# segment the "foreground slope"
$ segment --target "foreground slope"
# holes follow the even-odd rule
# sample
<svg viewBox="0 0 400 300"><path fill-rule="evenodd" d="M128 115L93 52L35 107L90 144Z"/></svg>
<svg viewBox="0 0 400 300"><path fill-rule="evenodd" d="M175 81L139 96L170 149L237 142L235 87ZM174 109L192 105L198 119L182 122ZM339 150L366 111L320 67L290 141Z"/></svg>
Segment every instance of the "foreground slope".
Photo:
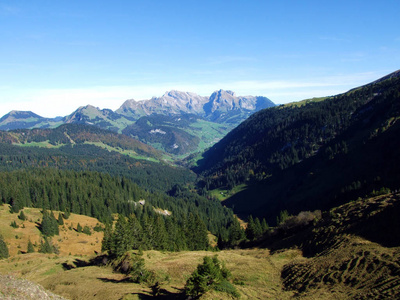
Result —
<svg viewBox="0 0 400 300"><path fill-rule="evenodd" d="M283 106L261 111L253 115L206 152L196 171L204 176L203 187L209 190L220 188L230 189L241 184L246 184L242 191L225 200L224 204L234 208L236 212L244 216L251 214L266 218L273 223L280 211L287 210L293 214L302 210L327 209L347 201L367 194L384 186L396 190L400 177L400 163L398 154L400 127L400 72L395 72L373 83L321 101L309 101L297 106Z"/></svg>
<svg viewBox="0 0 400 300"><path fill-rule="evenodd" d="M400 295L400 225L397 217L400 212L400 193L388 193L383 195L361 198L322 213L322 217L308 224L293 221L284 223L267 234L255 244L256 248L217 251L218 257L232 273L233 283L243 299L398 299ZM77 242L82 246L93 251L99 248L97 243L88 241L90 237L69 229L69 225L78 221L91 227L97 222L80 215L71 215L70 223L64 226L62 242L55 240L60 246L60 254L20 253L11 250L11 258L0 260L0 273L30 280L57 294L69 299L150 299L152 295L151 283L133 283L128 275L115 272L105 256L96 257L79 252L79 248L72 248L76 234L88 237L87 242ZM214 256L216 252L202 251L161 252L152 250L145 251L143 256L146 269L152 271L160 287L160 298L171 299L186 299L182 292L187 279L201 261L204 256ZM2 226L1 231L9 244L21 245L22 251L26 246L29 227L16 229ZM230 295L222 292L212 291L203 295L200 299L233 299ZM9 221L17 216L2 209L3 219ZM25 209L28 218L34 218L39 211ZM31 240L36 236L31 233ZM16 234L22 238L16 239ZM66 251L64 247L71 249Z"/></svg>
<svg viewBox="0 0 400 300"><path fill-rule="evenodd" d="M322 219L307 228L298 227L282 228L279 234L266 238L264 246L276 250L296 247L302 250L305 257L294 261L284 266L281 273L284 286L288 290L296 291L298 295L304 297L314 295L322 292L327 295L332 294L341 299L398 299L400 295L400 223L397 217L400 211L400 193L390 194L361 199L337 207L324 214Z"/></svg>

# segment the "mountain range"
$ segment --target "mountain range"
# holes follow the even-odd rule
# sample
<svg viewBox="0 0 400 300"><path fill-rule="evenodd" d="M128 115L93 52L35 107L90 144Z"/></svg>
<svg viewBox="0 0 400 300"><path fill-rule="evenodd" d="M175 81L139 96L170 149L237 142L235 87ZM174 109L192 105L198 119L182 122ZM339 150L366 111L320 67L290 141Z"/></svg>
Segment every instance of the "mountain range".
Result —
<svg viewBox="0 0 400 300"><path fill-rule="evenodd" d="M45 118L29 111L12 111L0 118L0 130L43 128L54 128L64 124L83 124L94 125L101 128L125 134L166 152L177 155L183 155L193 152L200 151L212 145L253 113L262 109L274 106L273 102L266 97L244 96L236 96L234 92L221 90L215 92L209 97L205 97L189 92L182 92L173 90L160 97L154 97L148 100L136 101L132 99L126 100L116 112L109 109L100 109L90 105L80 107L70 115L64 117L50 118Z"/></svg>
<svg viewBox="0 0 400 300"><path fill-rule="evenodd" d="M125 111L100 110L92 106L82 107L66 118L47 120L29 112L11 112L7 117L16 127L31 126L36 123L48 128L0 130L0 195L3 223L0 240L0 257L8 258L7 244L12 258L2 261L1 270L27 278L37 278L37 270L41 269L39 282L43 282L54 291L62 291L70 298L80 298L91 294L109 299L111 294L120 299L126 295L150 298L149 289L161 293L160 297L182 299L188 276L181 270L194 270L205 249L216 248L232 270L232 286L246 297L299 299L400 299L400 221L400 155L400 70L342 94L276 106L255 112L262 104L241 99L230 92L221 91L207 99L196 99L187 92L179 96L182 101L174 100L175 91L142 103L124 102ZM34 241L33 250L42 252L45 210L59 213L60 234L52 251L60 249L60 253L49 260L49 254L23 252ZM145 266L156 273L150 278L169 278L150 286L148 281L132 285L132 277L121 269L139 265L134 259L141 256L141 251L146 251ZM189 155L195 163L191 169L167 162L165 153L137 140L169 149L189 153L196 151L210 141L213 145L201 153ZM227 286L200 297L205 299L232 298L231 287ZM100 250L99 235L95 228L104 230L101 255L91 260L83 261L82 249L91 254ZM77 213L92 217L90 231L95 235L92 239L78 228L88 220ZM251 115L237 126L232 126L247 114ZM169 156L170 160L184 164L177 156ZM241 227L242 219L248 223Z"/></svg>

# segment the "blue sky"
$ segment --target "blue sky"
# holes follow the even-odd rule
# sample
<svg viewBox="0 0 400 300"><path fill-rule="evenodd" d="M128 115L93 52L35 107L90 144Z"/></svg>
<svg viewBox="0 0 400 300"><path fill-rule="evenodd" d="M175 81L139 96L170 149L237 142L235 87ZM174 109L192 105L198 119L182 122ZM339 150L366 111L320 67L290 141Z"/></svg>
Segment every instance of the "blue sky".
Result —
<svg viewBox="0 0 400 300"><path fill-rule="evenodd" d="M192 1L149 1L108 1L0 0L0 117L12 110L30 110L45 117L69 114L82 105L90 104L103 108L117 109L127 99L142 100L161 95L172 89L194 92L206 97L218 89L230 89L241 95L263 95L278 103L286 103L307 98L337 94L379 78L400 68L400 0L369 1L340 1L284 1Z"/></svg>

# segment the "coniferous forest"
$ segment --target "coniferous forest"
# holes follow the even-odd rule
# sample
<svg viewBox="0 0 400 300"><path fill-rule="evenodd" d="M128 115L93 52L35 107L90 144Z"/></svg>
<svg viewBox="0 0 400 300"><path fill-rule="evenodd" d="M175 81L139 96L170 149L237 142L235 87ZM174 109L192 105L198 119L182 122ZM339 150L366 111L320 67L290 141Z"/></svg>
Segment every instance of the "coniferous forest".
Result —
<svg viewBox="0 0 400 300"><path fill-rule="evenodd" d="M303 210L328 209L356 198L371 194L383 187L395 190L399 188L399 141L397 137L399 133L400 97L400 74L396 72L370 84L351 90L346 93L335 96L266 109L253 115L232 131L223 139L203 154L203 158L194 170L203 176L198 185L204 195L215 189L233 190L236 186L245 185L245 189L226 200L225 204L234 208L236 213L246 218L251 214L265 218L273 224L281 211L287 210L292 214L296 214Z"/></svg>
<svg viewBox="0 0 400 300"><path fill-rule="evenodd" d="M129 242L133 247L145 249L180 250L187 249L208 249L207 230L217 235L227 236L227 228L233 221L233 214L231 210L224 207L217 201L211 201L192 192L183 186L175 185L168 194L160 192L149 192L139 186L128 179L121 177L114 177L105 173L85 171L59 170L52 168L41 169L21 170L0 173L0 195L2 203L10 204L13 212L17 213L24 207L35 207L85 215L94 217L107 224L112 224L114 214L120 214L114 231L108 229L107 234L124 235L120 230L124 230L126 235L131 236L130 230L123 221L126 217L132 218L138 222L137 235L135 242ZM159 245L160 237L163 241Z"/></svg>

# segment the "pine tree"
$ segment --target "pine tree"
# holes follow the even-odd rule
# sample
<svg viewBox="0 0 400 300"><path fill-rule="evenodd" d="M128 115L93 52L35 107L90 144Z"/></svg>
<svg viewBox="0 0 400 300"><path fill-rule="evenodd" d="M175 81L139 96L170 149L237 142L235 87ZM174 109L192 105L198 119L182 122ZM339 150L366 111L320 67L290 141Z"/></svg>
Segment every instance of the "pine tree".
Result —
<svg viewBox="0 0 400 300"><path fill-rule="evenodd" d="M23 211L24 210L21 210L19 215L18 218L23 221L27 220L27 218Z"/></svg>
<svg viewBox="0 0 400 300"><path fill-rule="evenodd" d="M46 237L44 237L44 238L41 242L39 246L39 251L37 251L41 253L45 253L49 254L53 253L53 248L49 241L50 240Z"/></svg>
<svg viewBox="0 0 400 300"><path fill-rule="evenodd" d="M111 238L110 245L110 253L112 256L119 257L126 253L127 251L132 249L131 238L129 230L127 221L125 217L121 215L119 215Z"/></svg>
<svg viewBox="0 0 400 300"><path fill-rule="evenodd" d="M50 215L47 210L43 210L43 217L41 225L41 230L43 235L47 236L51 236L58 235L59 233L58 223L54 216L53 211Z"/></svg>
<svg viewBox="0 0 400 300"><path fill-rule="evenodd" d="M106 223L105 226L104 230L104 234L102 242L102 246L101 250L104 251L111 251L113 235L112 229L112 225L110 223Z"/></svg>
<svg viewBox="0 0 400 300"><path fill-rule="evenodd" d="M268 223L267 223L265 218L264 217L261 223L262 231L264 233L269 231L270 229Z"/></svg>
<svg viewBox="0 0 400 300"><path fill-rule="evenodd" d="M204 223L201 219L198 214L194 215L190 212L187 222L186 235L187 239L187 243L189 250L206 250L209 246L207 229Z"/></svg>
<svg viewBox="0 0 400 300"><path fill-rule="evenodd" d="M132 249L138 249L141 247L143 238L143 232L142 227L139 221L135 215L136 214L131 214L128 218L128 223L129 231L131 235L131 245Z"/></svg>
<svg viewBox="0 0 400 300"><path fill-rule="evenodd" d="M6 242L5 242L3 237L0 233L0 259L7 258L9 257L9 252Z"/></svg>
<svg viewBox="0 0 400 300"><path fill-rule="evenodd" d="M61 213L61 211L58 216L57 223L58 221L58 225L64 225L63 216Z"/></svg>
<svg viewBox="0 0 400 300"><path fill-rule="evenodd" d="M63 218L67 220L70 216L70 212L68 208L63 214Z"/></svg>
<svg viewBox="0 0 400 300"><path fill-rule="evenodd" d="M283 210L285 211L281 211L279 217L277 217L277 225L279 225L285 222L289 217L290 216L287 210Z"/></svg>
<svg viewBox="0 0 400 300"><path fill-rule="evenodd" d="M238 245L240 241L244 239L245 235L245 234L243 230L240 225L239 221L235 218L231 225L229 226L228 231L228 242L229 246L233 246Z"/></svg>
<svg viewBox="0 0 400 300"><path fill-rule="evenodd" d="M85 225L82 231L84 234L91 235L91 231L89 227L86 225Z"/></svg>
<svg viewBox="0 0 400 300"><path fill-rule="evenodd" d="M259 239L262 236L263 232L261 224L259 219L257 218L255 218L254 221L254 233L255 239Z"/></svg>
<svg viewBox="0 0 400 300"><path fill-rule="evenodd" d="M247 239L249 239L251 241L255 239L256 237L256 232L254 220L252 216L253 215L250 215L248 221L247 227L245 232L246 234Z"/></svg>
<svg viewBox="0 0 400 300"><path fill-rule="evenodd" d="M83 229L81 225L80 224L79 222L77 225L77 232L80 233L84 230Z"/></svg>
<svg viewBox="0 0 400 300"><path fill-rule="evenodd" d="M35 252L35 250L33 245L30 239L28 242L27 249L27 253L31 253Z"/></svg>
<svg viewBox="0 0 400 300"><path fill-rule="evenodd" d="M164 219L161 215L159 215L154 218L155 237L154 242L155 240L155 245L154 249L161 250L166 250L168 247L168 235L166 231Z"/></svg>
<svg viewBox="0 0 400 300"><path fill-rule="evenodd" d="M239 295L235 288L228 280L231 275L230 271L226 268L223 262L219 261L217 256L212 257L206 256L203 259L203 263L198 265L196 270L192 273L190 278L187 281L185 285L185 292L187 296L191 296L197 298L211 289L218 289L219 286L223 285L223 288L219 289L229 293L235 297L239 297Z"/></svg>

